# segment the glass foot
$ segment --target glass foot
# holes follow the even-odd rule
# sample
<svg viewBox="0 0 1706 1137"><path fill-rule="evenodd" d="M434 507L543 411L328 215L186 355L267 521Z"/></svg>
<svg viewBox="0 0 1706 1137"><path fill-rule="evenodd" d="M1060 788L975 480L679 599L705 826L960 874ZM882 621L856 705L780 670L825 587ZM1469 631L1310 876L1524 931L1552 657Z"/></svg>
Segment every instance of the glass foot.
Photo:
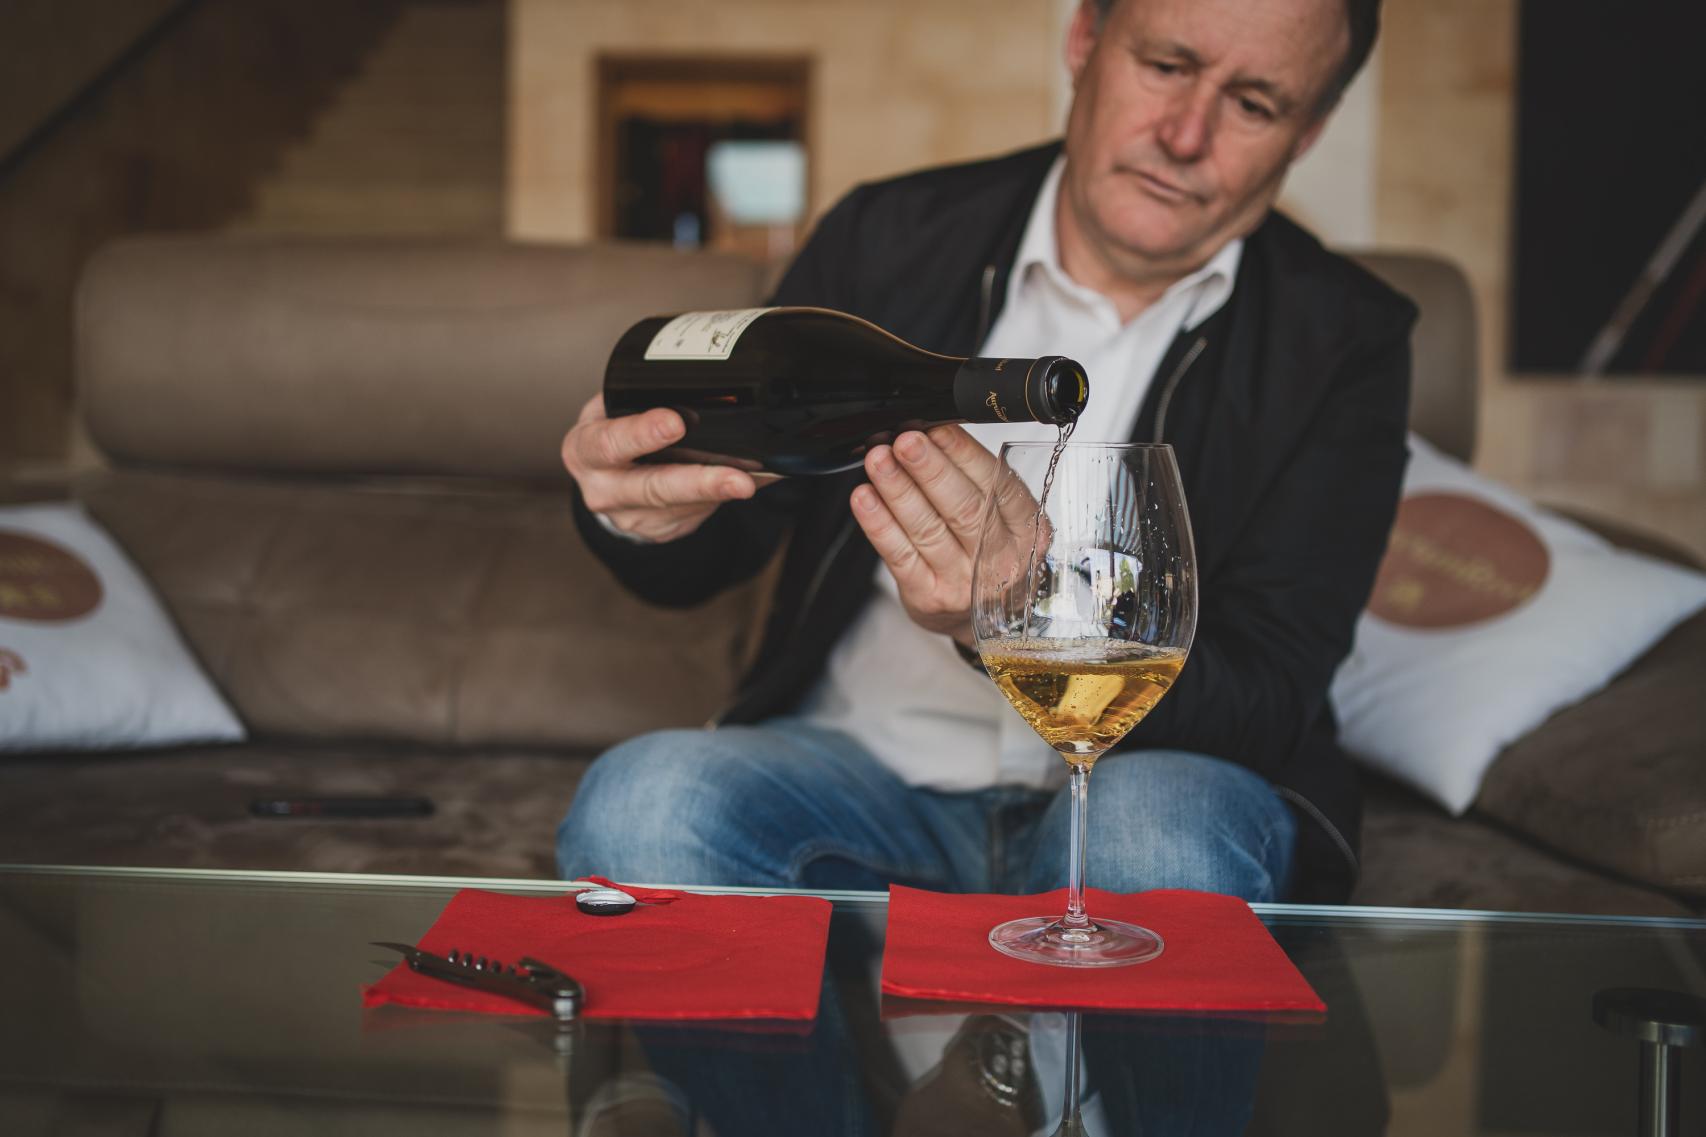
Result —
<svg viewBox="0 0 1706 1137"><path fill-rule="evenodd" d="M1165 944L1156 933L1137 925L1111 920L1092 920L1088 928L1081 930L1069 929L1059 918L1033 917L1009 921L994 928L989 935L990 944L1004 954L1025 961L1072 967L1117 967L1145 962L1162 954Z"/></svg>

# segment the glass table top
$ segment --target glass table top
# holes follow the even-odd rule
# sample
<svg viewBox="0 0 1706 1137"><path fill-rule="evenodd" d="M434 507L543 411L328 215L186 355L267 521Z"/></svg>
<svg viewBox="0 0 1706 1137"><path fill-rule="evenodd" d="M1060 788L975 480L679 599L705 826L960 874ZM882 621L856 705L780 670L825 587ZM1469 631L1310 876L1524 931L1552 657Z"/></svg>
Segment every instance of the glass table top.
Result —
<svg viewBox="0 0 1706 1137"><path fill-rule="evenodd" d="M1083 1101L1083 1131L1093 1134L1629 1134L1637 1127L1641 1043L1595 1023L1595 993L1638 986L1706 998L1706 921L1259 905L1254 910L1330 1008L1325 1021L1162 1015L898 1013L876 994L887 899L876 893L825 893L835 908L819 1019L799 1035L706 1027L587 1022L562 1039L546 1020L361 1007L360 991L392 965L370 940L417 941L459 887L560 895L561 882L162 870L0 867L0 1134L494 1134L1054 1134L1073 1068ZM1706 1064L1699 1049L1673 1051L1683 1119L1706 1120Z"/></svg>

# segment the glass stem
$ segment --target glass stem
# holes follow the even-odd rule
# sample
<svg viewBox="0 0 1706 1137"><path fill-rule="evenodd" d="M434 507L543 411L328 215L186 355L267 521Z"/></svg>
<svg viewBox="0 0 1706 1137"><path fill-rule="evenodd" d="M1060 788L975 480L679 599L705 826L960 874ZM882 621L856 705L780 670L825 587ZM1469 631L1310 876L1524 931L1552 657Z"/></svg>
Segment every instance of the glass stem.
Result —
<svg viewBox="0 0 1706 1137"><path fill-rule="evenodd" d="M1077 1011L1068 1015L1066 1067L1066 1076L1061 1133L1082 1133L1080 1092L1080 1074L1081 1016Z"/></svg>
<svg viewBox="0 0 1706 1137"><path fill-rule="evenodd" d="M1070 763L1070 805L1068 903L1067 912L1063 922L1066 927L1077 930L1090 927L1084 904L1084 870L1086 853L1087 791L1090 769L1086 763Z"/></svg>

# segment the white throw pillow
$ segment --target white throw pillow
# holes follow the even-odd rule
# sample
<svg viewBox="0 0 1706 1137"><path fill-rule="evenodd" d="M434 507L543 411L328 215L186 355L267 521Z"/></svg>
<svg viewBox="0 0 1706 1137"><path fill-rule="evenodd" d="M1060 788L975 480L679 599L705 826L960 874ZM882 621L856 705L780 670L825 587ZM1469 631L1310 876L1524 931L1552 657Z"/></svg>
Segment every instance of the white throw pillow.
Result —
<svg viewBox="0 0 1706 1137"><path fill-rule="evenodd" d="M0 508L0 751L87 750L160 746L183 743L240 741L244 727L201 671L145 582L113 540L75 505L55 504Z"/></svg>
<svg viewBox="0 0 1706 1137"><path fill-rule="evenodd" d="M1488 481L1414 435L1397 523L1369 605L1359 622L1352 653L1337 675L1330 694L1341 723L1341 740L1350 753L1460 814L1476 799L1484 773L1501 750L1562 708L1598 691L1672 627L1706 604L1706 576L1616 548L1585 529L1539 509L1509 489Z"/></svg>

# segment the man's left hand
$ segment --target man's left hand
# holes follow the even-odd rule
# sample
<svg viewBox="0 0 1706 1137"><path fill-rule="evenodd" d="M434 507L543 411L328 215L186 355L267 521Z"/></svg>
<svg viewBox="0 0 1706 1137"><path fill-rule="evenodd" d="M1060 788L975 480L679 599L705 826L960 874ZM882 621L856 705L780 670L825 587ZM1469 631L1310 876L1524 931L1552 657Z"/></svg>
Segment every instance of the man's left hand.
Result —
<svg viewBox="0 0 1706 1137"><path fill-rule="evenodd" d="M855 517L897 581L901 602L914 622L929 631L948 635L967 648L975 647L970 617L972 565L977 545L985 490L996 472L997 459L959 426L936 427L927 434L913 431L901 434L891 446L874 447L863 462L870 482L855 489L850 499Z"/></svg>

